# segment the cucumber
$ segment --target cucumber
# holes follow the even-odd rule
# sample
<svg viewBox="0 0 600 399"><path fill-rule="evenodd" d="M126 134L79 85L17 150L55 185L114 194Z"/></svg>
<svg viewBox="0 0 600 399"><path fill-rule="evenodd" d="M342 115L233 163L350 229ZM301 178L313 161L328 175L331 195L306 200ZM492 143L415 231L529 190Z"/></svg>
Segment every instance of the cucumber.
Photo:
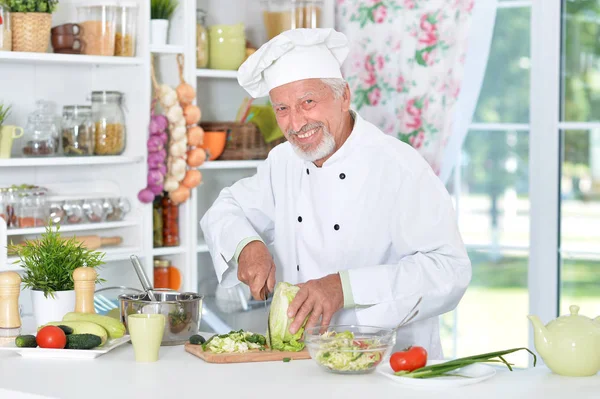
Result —
<svg viewBox="0 0 600 399"><path fill-rule="evenodd" d="M38 346L36 341L36 337L33 335L21 335L17 337L16 336L15 342L16 346L22 348L34 348Z"/></svg>
<svg viewBox="0 0 600 399"><path fill-rule="evenodd" d="M65 349L84 349L82 350L92 349L99 346L102 341L100 337L92 334L72 334L67 336L67 341Z"/></svg>
<svg viewBox="0 0 600 399"><path fill-rule="evenodd" d="M125 335L126 329L122 322L111 317L97 314L89 313L69 312L63 317L63 321L90 322L102 326L107 331L109 339L115 339L123 337Z"/></svg>
<svg viewBox="0 0 600 399"><path fill-rule="evenodd" d="M190 342L191 344L200 345L204 343L205 343L205 338L200 335L194 335L190 337Z"/></svg>
<svg viewBox="0 0 600 399"><path fill-rule="evenodd" d="M73 333L73 328L72 328L68 326L62 325L58 325L59 328L62 329L65 334L65 335L69 335Z"/></svg>

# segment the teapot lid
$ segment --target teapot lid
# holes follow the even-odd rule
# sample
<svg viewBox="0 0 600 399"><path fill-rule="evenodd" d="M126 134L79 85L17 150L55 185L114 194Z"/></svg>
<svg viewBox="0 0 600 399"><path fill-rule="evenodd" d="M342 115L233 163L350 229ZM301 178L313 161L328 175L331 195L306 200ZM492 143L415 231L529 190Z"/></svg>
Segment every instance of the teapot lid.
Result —
<svg viewBox="0 0 600 399"><path fill-rule="evenodd" d="M571 305L569 308L570 314L562 316L550 322L547 326L548 330L555 332L560 331L571 336L576 335L584 334L586 335L591 333L600 335L600 323L598 323L593 319L579 314L580 307L576 305Z"/></svg>

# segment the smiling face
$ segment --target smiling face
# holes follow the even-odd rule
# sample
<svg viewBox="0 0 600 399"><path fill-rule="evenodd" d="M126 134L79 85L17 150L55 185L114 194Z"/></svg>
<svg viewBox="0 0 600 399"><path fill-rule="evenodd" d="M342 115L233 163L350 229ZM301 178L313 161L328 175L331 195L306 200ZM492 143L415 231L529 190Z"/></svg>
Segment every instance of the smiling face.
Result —
<svg viewBox="0 0 600 399"><path fill-rule="evenodd" d="M297 154L303 159L313 162L320 166L342 145L351 132L352 119L349 113L350 101L349 89L346 84L343 94L337 97L331 87L319 79L306 79L282 85L271 90L270 96L279 126Z"/></svg>

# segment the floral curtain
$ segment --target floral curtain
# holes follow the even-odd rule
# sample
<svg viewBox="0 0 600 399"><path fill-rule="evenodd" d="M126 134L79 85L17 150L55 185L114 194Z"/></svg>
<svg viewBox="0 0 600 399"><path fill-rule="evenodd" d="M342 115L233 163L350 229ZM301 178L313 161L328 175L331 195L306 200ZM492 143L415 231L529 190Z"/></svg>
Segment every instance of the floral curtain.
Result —
<svg viewBox="0 0 600 399"><path fill-rule="evenodd" d="M384 132L410 144L422 154L438 175L449 176L441 169L451 169L457 157L449 157L444 152L452 135L454 152L458 155L478 96L485 67L495 15L495 0L478 0L477 5L471 0L337 0L336 17L337 28L348 36L351 44L350 54L343 67L344 75L348 81L353 95L353 106L363 117L381 128ZM493 18L484 18L488 25L482 26L480 17L476 23L479 30L484 30L488 45L477 48L480 52L473 55L477 61L477 80L463 96L461 88L467 57L468 44L472 36L483 34L471 29L474 9L493 2L494 8L485 7L487 16L493 8ZM463 131L457 132L453 129L456 114L468 122L459 124ZM465 112L456 108L461 96L466 98L461 102ZM460 144L456 150L457 139Z"/></svg>

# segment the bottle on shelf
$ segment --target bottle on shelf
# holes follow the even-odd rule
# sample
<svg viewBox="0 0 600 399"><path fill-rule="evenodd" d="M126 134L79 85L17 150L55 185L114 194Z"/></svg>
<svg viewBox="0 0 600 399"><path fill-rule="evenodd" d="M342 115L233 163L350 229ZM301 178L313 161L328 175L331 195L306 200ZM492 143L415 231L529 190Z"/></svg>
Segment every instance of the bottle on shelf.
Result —
<svg viewBox="0 0 600 399"><path fill-rule="evenodd" d="M168 195L165 195L162 199L161 206L162 204L163 224L163 246L168 247L172 247L179 246L179 237L178 214L179 206L169 199Z"/></svg>

